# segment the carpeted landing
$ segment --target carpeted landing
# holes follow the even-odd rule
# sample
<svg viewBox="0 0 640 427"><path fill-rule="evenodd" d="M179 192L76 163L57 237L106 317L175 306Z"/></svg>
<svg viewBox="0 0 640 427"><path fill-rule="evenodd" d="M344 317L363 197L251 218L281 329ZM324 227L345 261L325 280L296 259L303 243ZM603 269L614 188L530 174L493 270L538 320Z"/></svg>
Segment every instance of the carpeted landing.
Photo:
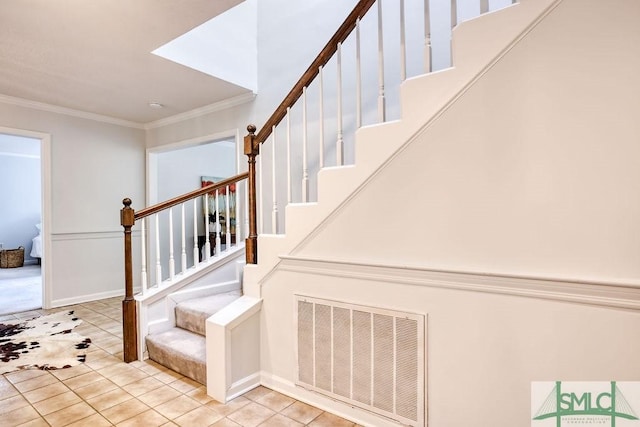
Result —
<svg viewBox="0 0 640 427"><path fill-rule="evenodd" d="M162 333L147 336L146 341L149 358L202 384L206 384L206 342L205 337L206 319L241 296L240 290L213 295L203 298L188 300L180 303L175 307L176 327Z"/></svg>

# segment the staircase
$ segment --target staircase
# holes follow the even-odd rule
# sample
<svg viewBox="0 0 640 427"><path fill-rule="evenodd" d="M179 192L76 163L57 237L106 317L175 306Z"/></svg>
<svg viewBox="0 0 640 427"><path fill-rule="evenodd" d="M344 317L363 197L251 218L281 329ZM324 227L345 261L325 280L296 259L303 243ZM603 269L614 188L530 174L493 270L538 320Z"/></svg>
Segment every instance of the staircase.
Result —
<svg viewBox="0 0 640 427"><path fill-rule="evenodd" d="M202 384L206 384L206 320L221 309L241 297L241 291L231 291L206 297L187 300L176 305L175 312L176 326L164 332L147 336L146 341L149 358Z"/></svg>
<svg viewBox="0 0 640 427"><path fill-rule="evenodd" d="M403 147L408 145L485 71L495 64L525 30L553 4L554 0L523 0L518 5L460 26L453 35L455 68L402 81L400 85L401 120L386 122L384 94L378 102L382 120L371 126L359 126L351 136L356 164L344 163L344 147L336 148L336 165L317 162L317 181L316 200L309 196L308 182L302 183L302 200L289 200L276 190L287 186L274 183L272 189L264 191L262 186L270 177L256 176L256 163L263 157L267 158L259 169L259 175L272 162L272 170L278 170L276 165L275 130L284 118L288 128L289 111L299 98L306 104L306 90L314 78L353 29L358 30L359 21L353 16L349 25L343 25L309 69L260 132L251 126L245 140L245 152L249 157L249 171L225 182L197 191L166 204L173 206L247 179L248 199L255 198L255 187L258 180L261 191L271 195L273 200L264 198L249 206L246 220L250 229L243 237L247 237L247 265L244 269L242 291L233 291L183 300L175 306L175 326L145 336L149 358L208 386L208 394L223 402L260 383L260 346L264 339L259 310L266 292L261 288L284 258L294 256L309 237L319 232L330 216L359 192ZM498 28L486 36L481 50L477 50L479 34L484 36L486 28ZM249 356L255 358L238 368L229 367L237 360ZM142 217L159 212L159 208L153 207L142 211ZM365 13L375 1L360 1L359 5L367 3L360 12ZM261 146L271 138L274 142L258 156ZM430 49L430 34L425 34L426 51ZM338 145L343 143L342 129L338 129ZM140 337L140 347L144 348L144 337ZM286 131L280 128L277 135L283 135ZM303 176L309 172L305 163ZM290 322L289 312L283 322ZM429 60L425 60L429 72ZM285 229L287 234L278 234Z"/></svg>

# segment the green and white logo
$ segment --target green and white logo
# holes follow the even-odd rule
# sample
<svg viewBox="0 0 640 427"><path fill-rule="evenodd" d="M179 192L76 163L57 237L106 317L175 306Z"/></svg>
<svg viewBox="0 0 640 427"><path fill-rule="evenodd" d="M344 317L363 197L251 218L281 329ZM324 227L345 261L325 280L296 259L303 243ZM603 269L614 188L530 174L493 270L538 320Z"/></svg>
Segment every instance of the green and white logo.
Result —
<svg viewBox="0 0 640 427"><path fill-rule="evenodd" d="M634 408L640 408L640 382L567 382L557 381L555 382L533 382L531 387L532 427L575 427L580 426L621 427L640 427L640 421Z"/></svg>

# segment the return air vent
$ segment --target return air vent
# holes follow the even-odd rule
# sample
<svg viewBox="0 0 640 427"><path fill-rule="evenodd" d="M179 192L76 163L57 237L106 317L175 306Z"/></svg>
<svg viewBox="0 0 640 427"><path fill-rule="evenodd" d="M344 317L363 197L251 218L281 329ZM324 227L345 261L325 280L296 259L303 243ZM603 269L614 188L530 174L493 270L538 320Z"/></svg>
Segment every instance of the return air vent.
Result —
<svg viewBox="0 0 640 427"><path fill-rule="evenodd" d="M301 296L296 296L297 310L297 327L298 385L352 405L360 407L411 426L424 426L426 417L425 410L425 316Z"/></svg>

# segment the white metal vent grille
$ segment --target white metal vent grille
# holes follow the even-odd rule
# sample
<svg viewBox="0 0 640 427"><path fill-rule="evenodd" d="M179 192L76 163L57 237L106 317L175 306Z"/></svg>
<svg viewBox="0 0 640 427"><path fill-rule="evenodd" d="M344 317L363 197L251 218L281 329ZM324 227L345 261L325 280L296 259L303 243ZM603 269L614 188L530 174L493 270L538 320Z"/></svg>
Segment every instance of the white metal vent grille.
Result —
<svg viewBox="0 0 640 427"><path fill-rule="evenodd" d="M425 409L425 316L337 302L296 295L297 309L297 333L298 385L412 426L423 426L426 418Z"/></svg>

